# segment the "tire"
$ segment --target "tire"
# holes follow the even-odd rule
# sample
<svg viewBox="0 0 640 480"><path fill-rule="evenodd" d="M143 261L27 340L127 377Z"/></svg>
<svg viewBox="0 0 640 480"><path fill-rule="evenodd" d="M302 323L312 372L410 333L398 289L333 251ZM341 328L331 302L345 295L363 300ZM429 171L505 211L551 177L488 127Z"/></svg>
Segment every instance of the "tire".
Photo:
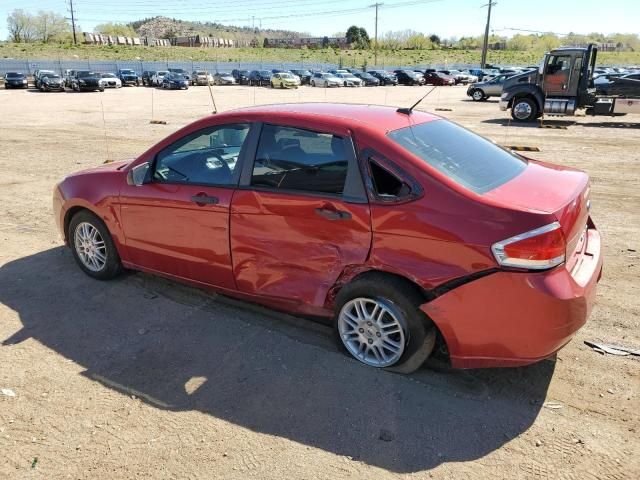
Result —
<svg viewBox="0 0 640 480"><path fill-rule="evenodd" d="M537 118L538 114L538 108L536 102L530 98L522 97L513 100L512 108L511 109L511 113L513 120L520 122L528 122L533 121Z"/></svg>
<svg viewBox="0 0 640 480"><path fill-rule="evenodd" d="M478 102L486 100L486 96L482 90L477 88L472 91L471 96L472 100Z"/></svg>
<svg viewBox="0 0 640 480"><path fill-rule="evenodd" d="M88 210L82 210L73 216L69 224L67 236L74 258L81 269L87 275L100 280L108 280L116 277L123 269L119 255L107 227L101 219ZM84 235L87 241L84 246L78 243ZM93 238L96 242L91 244L89 238L93 235L94 229L97 233ZM103 259L97 255L102 254Z"/></svg>
<svg viewBox="0 0 640 480"><path fill-rule="evenodd" d="M362 275L342 288L338 293L335 304L334 329L338 344L350 355L362 363L379 368L383 368L399 373L410 373L418 369L430 355L435 347L436 331L432 323L418 308L425 300L415 286L400 278L382 273L371 273ZM377 311L382 313L378 321L374 320ZM366 313L362 316L363 309L362 304ZM360 354L360 347L365 347Z"/></svg>
<svg viewBox="0 0 640 480"><path fill-rule="evenodd" d="M273 82L272 81L270 85L272 89L275 89L275 86Z"/></svg>
<svg viewBox="0 0 640 480"><path fill-rule="evenodd" d="M316 86L316 85L315 81L312 81L310 82L311 86L315 88Z"/></svg>

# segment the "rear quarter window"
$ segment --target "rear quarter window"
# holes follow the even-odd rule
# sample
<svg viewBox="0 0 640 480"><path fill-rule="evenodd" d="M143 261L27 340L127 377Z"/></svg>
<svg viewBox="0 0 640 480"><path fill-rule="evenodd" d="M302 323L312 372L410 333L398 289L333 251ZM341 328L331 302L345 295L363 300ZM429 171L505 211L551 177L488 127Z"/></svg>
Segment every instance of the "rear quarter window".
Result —
<svg viewBox="0 0 640 480"><path fill-rule="evenodd" d="M523 171L527 165L526 160L498 146L486 139L464 128L446 120L436 120L399 129L388 133L388 138L395 142L411 153L418 157L435 169L469 190L479 194L485 193L511 180Z"/></svg>

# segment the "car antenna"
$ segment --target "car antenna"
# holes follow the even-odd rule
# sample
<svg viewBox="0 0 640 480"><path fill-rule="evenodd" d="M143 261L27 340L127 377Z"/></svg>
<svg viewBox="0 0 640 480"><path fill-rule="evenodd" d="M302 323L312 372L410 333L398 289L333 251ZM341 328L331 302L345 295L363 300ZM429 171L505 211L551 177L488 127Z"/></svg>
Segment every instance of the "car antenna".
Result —
<svg viewBox="0 0 640 480"><path fill-rule="evenodd" d="M438 87L434 86L422 97L414 104L409 108L399 108L396 110L399 114L400 113L408 115L411 115L414 108L419 104L433 91Z"/></svg>

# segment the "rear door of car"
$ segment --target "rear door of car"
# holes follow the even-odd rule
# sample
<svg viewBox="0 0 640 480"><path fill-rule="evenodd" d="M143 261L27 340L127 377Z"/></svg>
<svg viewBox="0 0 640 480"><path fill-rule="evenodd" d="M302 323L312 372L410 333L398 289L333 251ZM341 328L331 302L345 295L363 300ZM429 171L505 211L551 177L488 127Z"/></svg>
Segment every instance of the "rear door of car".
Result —
<svg viewBox="0 0 640 480"><path fill-rule="evenodd" d="M231 201L240 175L241 165L252 134L251 123L231 123L204 128L183 137L159 152L151 162L150 181L140 186L126 185L120 192L121 213L126 245L131 261L139 267L222 288L235 289L229 245L229 214Z"/></svg>
<svg viewBox="0 0 640 480"><path fill-rule="evenodd" d="M370 249L371 233L369 206L356 158L353 141L347 131L338 131L328 124L310 129L289 124L262 124L254 161L244 164L239 187L234 195L231 211L231 248L234 275L238 289L246 293L290 300L312 307L323 307L328 292L346 267L365 263Z"/></svg>

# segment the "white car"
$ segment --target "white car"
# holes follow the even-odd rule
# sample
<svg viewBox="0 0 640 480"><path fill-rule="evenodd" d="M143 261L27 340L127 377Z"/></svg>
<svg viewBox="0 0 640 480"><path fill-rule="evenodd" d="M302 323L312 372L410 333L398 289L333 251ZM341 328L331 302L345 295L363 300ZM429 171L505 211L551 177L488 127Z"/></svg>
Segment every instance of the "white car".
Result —
<svg viewBox="0 0 640 480"><path fill-rule="evenodd" d="M343 86L348 87L358 87L362 86L363 82L361 79L348 72L344 73L340 72L335 74L335 77L340 78L343 82Z"/></svg>
<svg viewBox="0 0 640 480"><path fill-rule="evenodd" d="M116 74L110 73L102 73L98 84L104 88L121 88L122 84L121 80L114 75Z"/></svg>
<svg viewBox="0 0 640 480"><path fill-rule="evenodd" d="M161 86L164 78L169 72L167 71L157 71L151 78L151 84L154 86Z"/></svg>
<svg viewBox="0 0 640 480"><path fill-rule="evenodd" d="M316 87L341 87L343 84L343 79L339 78L332 74L328 73L319 72L313 74L310 82L311 86Z"/></svg>
<svg viewBox="0 0 640 480"><path fill-rule="evenodd" d="M453 76L457 83L464 84L469 84L478 82L478 77L470 73L457 70L449 70L448 75Z"/></svg>

